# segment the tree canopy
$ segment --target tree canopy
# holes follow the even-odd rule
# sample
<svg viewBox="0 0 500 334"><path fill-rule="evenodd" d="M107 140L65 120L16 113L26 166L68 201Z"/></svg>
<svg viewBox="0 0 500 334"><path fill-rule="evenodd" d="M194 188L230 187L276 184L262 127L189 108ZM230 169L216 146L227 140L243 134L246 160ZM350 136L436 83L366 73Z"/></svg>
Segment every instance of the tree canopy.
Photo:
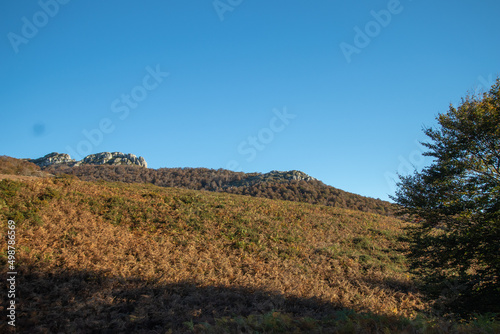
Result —
<svg viewBox="0 0 500 334"><path fill-rule="evenodd" d="M409 230L410 251L409 256L412 269L421 279L431 296L440 298L443 303L459 313L482 312L500 312L500 104L500 78L489 91L480 96L467 96L456 109L452 105L447 112L438 116L439 128L427 128L423 130L431 140L424 144L429 150L424 154L434 158L432 164L421 171L401 178L393 200L404 208L401 213L413 218L415 223Z"/></svg>

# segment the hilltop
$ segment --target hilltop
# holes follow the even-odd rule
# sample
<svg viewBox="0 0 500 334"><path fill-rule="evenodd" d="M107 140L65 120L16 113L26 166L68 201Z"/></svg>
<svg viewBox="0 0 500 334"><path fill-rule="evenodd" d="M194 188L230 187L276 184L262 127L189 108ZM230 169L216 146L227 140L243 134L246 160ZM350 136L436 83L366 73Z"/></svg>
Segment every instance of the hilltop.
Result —
<svg viewBox="0 0 500 334"><path fill-rule="evenodd" d="M224 169L190 168L166 168L154 169L137 167L147 167L146 161L141 157L130 154L104 152L86 157L79 162L75 162L66 154L52 153L42 158L29 160L38 165L42 171L56 175L66 174L73 175L82 180L91 181L103 180L131 183L149 183L164 187L172 187L228 193L317 204L376 213L387 215L392 215L394 211L394 205L388 202L347 192L325 184L319 180L301 171L272 171L268 173L250 173L236 172Z"/></svg>
<svg viewBox="0 0 500 334"><path fill-rule="evenodd" d="M147 167L147 163L143 157L138 157L133 154L126 154L119 152L103 152L86 156L81 161L77 161L71 158L70 155L53 152L40 158L34 159L25 159L28 161L40 167L45 167L63 164L69 166L92 165L134 165L142 167Z"/></svg>

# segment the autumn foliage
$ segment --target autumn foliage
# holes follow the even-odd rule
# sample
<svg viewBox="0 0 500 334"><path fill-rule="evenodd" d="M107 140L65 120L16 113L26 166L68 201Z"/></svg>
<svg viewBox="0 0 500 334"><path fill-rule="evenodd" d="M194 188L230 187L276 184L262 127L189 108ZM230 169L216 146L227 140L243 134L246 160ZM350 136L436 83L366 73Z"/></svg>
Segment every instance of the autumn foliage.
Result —
<svg viewBox="0 0 500 334"><path fill-rule="evenodd" d="M0 156L0 174L18 175L27 176L41 176L45 175L43 174L38 166L28 161L20 159L16 159L11 157L5 156Z"/></svg>
<svg viewBox="0 0 500 334"><path fill-rule="evenodd" d="M399 240L405 223L392 217L319 205L266 199L222 193L159 187L149 184L133 184L81 181L73 177L63 176L54 178L39 178L21 182L5 179L0 181L0 227L5 230L8 218L17 222L17 269L19 273L19 320L17 330L32 333L63 332L117 332L218 333L265 332L281 333L302 332L407 332L436 326L414 317L426 307L408 275L404 253L405 244ZM1 244L0 266L6 267L6 243ZM462 325L456 332L468 332L469 325ZM8 326L2 321L0 329L5 332Z"/></svg>
<svg viewBox="0 0 500 334"><path fill-rule="evenodd" d="M149 183L163 187L172 187L220 192L266 198L318 204L386 215L392 215L394 211L394 206L388 202L351 193L329 186L318 180L303 181L265 180L261 182L252 182L246 181L258 177L259 173L249 173L237 172L221 169L216 170L204 168L172 168L148 169L135 166L110 166L84 165L76 167L70 167L66 165L49 166L45 171L58 175L63 173L73 175L83 180L90 181L104 180L131 183Z"/></svg>
<svg viewBox="0 0 500 334"><path fill-rule="evenodd" d="M450 310L464 314L491 312L500 312L500 91L500 78L488 92L480 96L468 96L456 109L451 105L449 111L438 116L438 127L424 130L430 142L423 144L430 150L425 154L434 158L433 163L420 172L402 178L394 200L403 208L403 213L415 217L418 222L409 232L410 242L409 258L413 272L421 278L425 290L435 299L441 298Z"/></svg>

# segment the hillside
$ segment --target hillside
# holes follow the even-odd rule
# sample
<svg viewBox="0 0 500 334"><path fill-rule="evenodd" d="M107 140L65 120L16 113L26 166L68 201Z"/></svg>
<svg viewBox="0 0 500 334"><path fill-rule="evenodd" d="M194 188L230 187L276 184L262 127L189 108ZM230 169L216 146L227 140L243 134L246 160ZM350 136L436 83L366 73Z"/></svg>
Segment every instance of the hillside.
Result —
<svg viewBox="0 0 500 334"><path fill-rule="evenodd" d="M55 175L66 174L74 175L83 180L90 181L104 180L109 181L117 181L131 183L149 183L164 187L173 187L229 193L259 197L310 203L350 209L387 215L392 215L395 206L388 202L351 193L326 185L322 182L299 171L280 172L274 171L264 174L235 172L222 169L217 170L202 168L171 168L151 169L134 166L116 166L92 165L70 166L66 164L58 164L43 168L44 171Z"/></svg>
<svg viewBox="0 0 500 334"><path fill-rule="evenodd" d="M6 156L0 156L0 174L10 175L25 176L38 176L40 177L49 176L49 174L41 171L41 168L37 165L31 162Z"/></svg>
<svg viewBox="0 0 500 334"><path fill-rule="evenodd" d="M5 231L8 219L16 221L16 269L18 273L18 331L34 333L110 331L114 332L229 333L258 332L275 333L305 332L314 333L339 331L365 333L400 332L433 332L432 328L443 325L468 333L475 325L454 325L410 319L427 307L408 276L403 253L404 245L400 239L404 223L391 217L331 207L226 194L160 187L148 184L90 183L66 176L18 181L4 179L0 181L0 220ZM7 263L6 243L2 243L0 264L4 269ZM3 317L0 329L7 330Z"/></svg>
<svg viewBox="0 0 500 334"><path fill-rule="evenodd" d="M394 205L388 202L351 193L329 186L318 180L300 171L272 171L268 173L246 173L220 169L216 170L204 168L171 168L151 169L139 167L148 167L144 157L137 158L134 154L126 154L119 152L104 152L87 156L80 161L76 161L67 154L53 152L40 158L21 160L17 163L22 164L26 161L36 165L43 171L56 175L67 174L76 176L82 180L91 181L104 180L131 183L149 183L164 187L173 187L220 192L226 192L236 194L317 204L363 211L392 216L395 209Z"/></svg>

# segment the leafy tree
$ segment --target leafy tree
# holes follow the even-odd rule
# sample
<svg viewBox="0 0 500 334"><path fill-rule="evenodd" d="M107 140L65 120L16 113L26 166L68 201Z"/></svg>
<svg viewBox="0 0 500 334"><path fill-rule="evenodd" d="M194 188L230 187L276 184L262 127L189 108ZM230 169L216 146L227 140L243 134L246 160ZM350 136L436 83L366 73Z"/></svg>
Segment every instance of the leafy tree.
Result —
<svg viewBox="0 0 500 334"><path fill-rule="evenodd" d="M440 304L461 314L468 314L472 312L500 312L500 91L500 77L489 91L481 96L467 96L458 108L450 107L448 113L438 115L439 129L428 128L423 131L432 140L424 145L430 150L424 154L433 157L433 163L422 171L406 177L401 177L394 200L403 207L402 213L414 218L415 222L409 230L408 236L410 243L409 257L412 270L422 279L424 288L433 297L442 299Z"/></svg>

